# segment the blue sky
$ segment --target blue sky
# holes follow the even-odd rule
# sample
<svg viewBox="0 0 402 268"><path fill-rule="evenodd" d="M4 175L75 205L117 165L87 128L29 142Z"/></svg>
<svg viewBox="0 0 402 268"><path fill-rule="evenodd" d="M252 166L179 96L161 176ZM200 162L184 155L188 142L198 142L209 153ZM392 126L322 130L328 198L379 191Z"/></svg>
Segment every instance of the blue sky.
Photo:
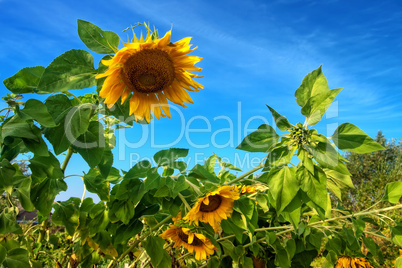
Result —
<svg viewBox="0 0 402 268"><path fill-rule="evenodd" d="M117 1L22 1L0 0L0 26L2 37L0 44L0 77L1 81L27 66L48 65L52 59L72 48L87 49L78 38L76 27L76 19L88 20L105 30L112 30L119 34L124 41L128 36L120 31L137 22L149 22L159 29L161 35L172 27L172 42L188 36L194 36L192 43L199 47L193 54L204 58L198 65L204 69L200 81L206 89L191 94L195 104L189 104L187 110L179 107L172 114L172 119L155 120L152 126L144 127L138 125L118 135L121 145L114 150L117 168L128 170L137 158L149 157L162 148L155 148L155 144L173 143L173 147L190 148L189 158L193 164L196 158L207 157L214 152L234 162L236 156L243 161L248 156L234 149L244 136L266 120L272 124L272 118L265 104L270 105L294 123L304 120L294 99L294 92L306 74L321 65L331 88L345 87L317 128L329 137L338 124L350 122L358 126L372 137L381 129L387 138L402 138L402 123L402 5L402 1L341 1L287 0L265 1L174 1L170 0L136 1L131 0ZM70 190L60 195L60 199L82 195L82 184L79 178L67 178ZM83 165L75 154L67 170L68 174L79 174ZM189 132L180 137L182 131L196 128L205 129L198 133ZM8 91L0 84L1 96ZM224 116L231 118L233 125L225 120ZM92 52L96 61L101 57ZM141 145L141 138L147 140Z"/></svg>

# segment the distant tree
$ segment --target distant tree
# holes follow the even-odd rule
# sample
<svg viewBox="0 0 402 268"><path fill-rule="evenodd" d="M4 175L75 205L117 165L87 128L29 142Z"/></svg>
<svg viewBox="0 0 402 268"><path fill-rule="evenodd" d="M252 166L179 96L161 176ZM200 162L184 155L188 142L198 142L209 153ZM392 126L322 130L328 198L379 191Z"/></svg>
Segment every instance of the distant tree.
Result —
<svg viewBox="0 0 402 268"><path fill-rule="evenodd" d="M377 151L372 153L366 154L349 153L344 157L348 160L347 167L351 174L351 176L355 189L344 190L342 194L343 203L344 207L353 211L358 211L369 207L382 198L386 184L390 182L402 180L402 143L395 140L387 141L387 140L381 131L379 131L375 139L379 143L384 146L387 150Z"/></svg>

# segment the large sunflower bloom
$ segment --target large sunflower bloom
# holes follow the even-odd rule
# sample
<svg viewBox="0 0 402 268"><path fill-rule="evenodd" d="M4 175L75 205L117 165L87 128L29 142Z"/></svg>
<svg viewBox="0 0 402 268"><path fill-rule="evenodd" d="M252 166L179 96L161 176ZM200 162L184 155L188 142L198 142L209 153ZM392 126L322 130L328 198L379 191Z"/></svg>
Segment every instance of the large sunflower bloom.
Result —
<svg viewBox="0 0 402 268"><path fill-rule="evenodd" d="M222 186L216 190L207 194L203 197L198 199L196 203L193 207L183 219L191 223L194 222L197 226L200 220L202 222L208 223L212 226L215 232L218 232L220 229L220 223L222 219L226 219L230 216L233 211L233 206L234 200L240 199L239 189L235 186Z"/></svg>
<svg viewBox="0 0 402 268"><path fill-rule="evenodd" d="M147 37L139 39L135 37L132 43L124 43L124 47L116 52L113 58L109 60L102 60L103 64L109 67L105 73L96 75L96 79L106 77L105 81L99 94L104 100L105 104L110 108L121 98L122 105L132 93L130 101L130 115L134 114L136 120L145 120L150 123L151 111L157 119L166 116L170 118L170 112L167 100L185 107L184 102L193 102L186 90L195 92L204 87L192 79L200 76L187 71L200 71L203 69L193 66L203 58L187 55L196 48L190 49L191 45L190 43L191 37L188 37L174 43L170 43L171 33L169 30L163 38L156 38L148 31Z"/></svg>
<svg viewBox="0 0 402 268"><path fill-rule="evenodd" d="M340 258L337 261L335 268L373 268L373 267L368 261L363 258L360 258L344 256Z"/></svg>
<svg viewBox="0 0 402 268"><path fill-rule="evenodd" d="M191 253L195 252L195 258L198 260L206 260L210 255L214 254L215 247L208 238L201 234L189 231L190 229L177 226L173 224L170 224L168 229L159 235L164 239L172 239L175 243L173 247L177 248L181 246L185 248Z"/></svg>

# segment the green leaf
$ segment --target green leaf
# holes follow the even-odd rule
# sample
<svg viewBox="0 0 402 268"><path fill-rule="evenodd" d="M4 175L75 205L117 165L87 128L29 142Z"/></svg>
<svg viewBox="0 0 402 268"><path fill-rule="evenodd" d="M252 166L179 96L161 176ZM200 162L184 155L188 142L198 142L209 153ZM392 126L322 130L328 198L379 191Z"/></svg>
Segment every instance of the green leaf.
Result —
<svg viewBox="0 0 402 268"><path fill-rule="evenodd" d="M375 242L373 239L374 238L363 236L363 241L368 250L373 254L373 256L377 258L378 254L379 247Z"/></svg>
<svg viewBox="0 0 402 268"><path fill-rule="evenodd" d="M375 141L358 127L352 124L348 123L343 123L337 128L331 138L339 149L357 153L362 154L380 150L385 150L385 148Z"/></svg>
<svg viewBox="0 0 402 268"><path fill-rule="evenodd" d="M289 221L294 227L297 231L300 220L301 214L301 210L302 204L301 199L298 194L289 204L283 211L282 215L284 215L285 219Z"/></svg>
<svg viewBox="0 0 402 268"><path fill-rule="evenodd" d="M16 218L16 213L13 208L5 208L0 215L0 234L8 234L13 233L18 234L22 234L22 230L20 225L17 223Z"/></svg>
<svg viewBox="0 0 402 268"><path fill-rule="evenodd" d="M306 75L303 79L302 83L296 91L295 93L296 101L299 106L303 107L312 96L329 91L329 89L327 81L321 69L322 65L320 67Z"/></svg>
<svg viewBox="0 0 402 268"><path fill-rule="evenodd" d="M296 174L299 182L300 182L301 188L314 203L320 207L325 210L327 209L327 191L326 187L327 179L325 174L320 168L315 166L314 174L312 174L306 169L302 166L298 168L298 169Z"/></svg>
<svg viewBox="0 0 402 268"><path fill-rule="evenodd" d="M81 89L90 87L96 85L96 81L95 77L97 73L94 67L94 60L91 54L83 50L75 49L68 51L54 59L45 70L38 84L38 93L40 94L44 93L65 92L72 89Z"/></svg>
<svg viewBox="0 0 402 268"><path fill-rule="evenodd" d="M47 146L45 141L43 140L41 130L34 125L31 124L31 128L33 133L37 135L38 141L37 141L30 139L22 138L22 140L26 148L31 151L34 155L41 156L48 156L49 154L49 150Z"/></svg>
<svg viewBox="0 0 402 268"><path fill-rule="evenodd" d="M137 219L131 220L128 225L121 224L117 229L116 232L115 241L113 241L117 244L123 243L127 243L127 241L136 235L142 230L143 226L142 222Z"/></svg>
<svg viewBox="0 0 402 268"><path fill-rule="evenodd" d="M237 146L237 150L238 149L251 152L268 152L278 141L278 136L273 128L266 124L264 124L259 127L257 131L253 132L246 136L239 146Z"/></svg>
<svg viewBox="0 0 402 268"><path fill-rule="evenodd" d="M398 203L401 198L402 194L402 181L398 181L396 182L392 182L387 184L385 190L384 197L383 195L382 201L388 201L394 204Z"/></svg>
<svg viewBox="0 0 402 268"><path fill-rule="evenodd" d="M171 258L164 248L165 240L160 237L156 236L148 236L148 238L144 241L142 243L148 255L151 259L151 262L154 267L167 268L171 268L172 264Z"/></svg>
<svg viewBox="0 0 402 268"><path fill-rule="evenodd" d="M7 254L7 250L0 244L0 265L2 264L5 259Z"/></svg>
<svg viewBox="0 0 402 268"><path fill-rule="evenodd" d="M129 200L125 201L118 201L116 200L112 205L110 209L115 215L115 216L125 224L128 224L135 214L135 207L133 202Z"/></svg>
<svg viewBox="0 0 402 268"><path fill-rule="evenodd" d="M89 210L89 215L91 219L88 226L90 230L91 235L99 232L105 229L109 223L109 211L106 207L104 203L105 202L99 202L99 203L92 207L90 211ZM82 204L81 207L83 206Z"/></svg>
<svg viewBox="0 0 402 268"><path fill-rule="evenodd" d="M303 145L304 149L313 155L314 159L320 164L326 167L335 168L338 164L338 153L328 140L326 141L328 142L317 142L316 145L311 145L307 144Z"/></svg>
<svg viewBox="0 0 402 268"><path fill-rule="evenodd" d="M56 125L53 118L50 114L45 104L38 100L34 99L29 99L25 104L24 108L23 109L18 111L19 116L23 119L27 120L31 119L36 121L40 124L45 127L55 127Z"/></svg>
<svg viewBox="0 0 402 268"><path fill-rule="evenodd" d="M290 203L294 198L296 196L299 189L299 184L296 177L295 171L295 167L288 167L286 166L278 171L271 171L272 174L268 177L268 185L273 197L276 202L276 206L277 214L280 214L286 206L290 204Z"/></svg>
<svg viewBox="0 0 402 268"><path fill-rule="evenodd" d="M400 247L402 247L402 225L398 225L394 227L391 226L390 228L391 232L392 242L399 246Z"/></svg>
<svg viewBox="0 0 402 268"><path fill-rule="evenodd" d="M12 93L17 94L30 93L34 93L36 89L40 79L46 67L40 66L35 67L27 67L22 69L12 76L4 80L3 82L6 88L10 90Z"/></svg>
<svg viewBox="0 0 402 268"><path fill-rule="evenodd" d="M154 159L158 166L163 166L168 165L172 163L181 157L186 157L188 154L189 149L171 148L170 149L164 150L158 152L154 155Z"/></svg>
<svg viewBox="0 0 402 268"><path fill-rule="evenodd" d="M206 180L213 183L219 183L220 181L220 179L214 174L216 173L210 173L205 167L198 164L194 166L189 175L189 176L197 178L201 180Z"/></svg>
<svg viewBox="0 0 402 268"><path fill-rule="evenodd" d="M293 156L296 149L296 147L292 147L290 151L287 146L282 146L274 149L268 154L267 159L265 163L265 167L264 170L267 170L283 166L289 164Z"/></svg>
<svg viewBox="0 0 402 268"><path fill-rule="evenodd" d="M105 148L104 131L103 127L101 123L97 121L92 121L89 125L88 130L82 135L78 137L76 141L72 145L73 149L78 152L88 164L92 168L99 164L102 159L102 156Z"/></svg>
<svg viewBox="0 0 402 268"><path fill-rule="evenodd" d="M137 178L129 178L125 177L120 184L120 186L117 191L116 196L117 199L122 200L126 200L130 199L133 203L135 207L139 203L146 192L143 181Z"/></svg>
<svg viewBox="0 0 402 268"><path fill-rule="evenodd" d="M153 189L158 188L161 176L160 178L160 176L158 172L157 173L157 168L153 168L148 171L148 173L147 177L144 181L145 190L149 190Z"/></svg>
<svg viewBox="0 0 402 268"><path fill-rule="evenodd" d="M98 169L93 168L91 169L90 169L88 173L83 176L84 183L86 187L86 188L89 192L97 194L102 201L109 201L110 183L103 177Z"/></svg>
<svg viewBox="0 0 402 268"><path fill-rule="evenodd" d="M53 223L65 226L67 231L70 235L74 234L79 224L79 215L80 217L79 209L80 199L72 197L68 200L63 202L55 202L53 206L54 212L52 215L52 221Z"/></svg>
<svg viewBox="0 0 402 268"><path fill-rule="evenodd" d="M37 142L39 142L39 138L38 137L33 131L32 127L33 125L20 118L16 113L12 118L3 125L1 129L1 136L3 141L4 141L6 137L12 137L25 138L33 140Z"/></svg>
<svg viewBox="0 0 402 268"><path fill-rule="evenodd" d="M109 174L113 164L113 154L110 148L105 148L100 162L98 165L99 170L103 177L106 178L107 178Z"/></svg>
<svg viewBox="0 0 402 268"><path fill-rule="evenodd" d="M124 177L127 178L144 178L146 177L148 172L151 168L151 163L147 160L143 160L134 165L125 175Z"/></svg>
<svg viewBox="0 0 402 268"><path fill-rule="evenodd" d="M21 174L23 177L23 179L18 181L14 183L14 186L15 190L12 195L17 197L21 204L23 208L27 211L32 211L34 210L34 206L30 199L31 179L26 177L25 176Z"/></svg>
<svg viewBox="0 0 402 268"><path fill-rule="evenodd" d="M110 31L103 31L97 26L89 22L83 20L77 19L78 30L78 34L83 43L91 50L97 53L104 54L108 54L113 53L117 50L120 40L119 36L115 33Z"/></svg>
<svg viewBox="0 0 402 268"><path fill-rule="evenodd" d="M61 191L67 191L67 184L63 180L64 175L60 167L60 163L54 155L50 153L48 157L35 156L30 160L30 164L29 166L32 172L32 182L31 195L30 197L32 202L39 211L45 216L49 215L52 207L53 202L56 196Z"/></svg>
<svg viewBox="0 0 402 268"><path fill-rule="evenodd" d="M0 163L0 187L2 194L4 189L6 191L10 194L12 193L12 189L14 181L13 178L16 171L15 167L11 165L9 161L7 159L3 159Z"/></svg>
<svg viewBox="0 0 402 268"><path fill-rule="evenodd" d="M221 228L223 229L226 234L234 234L239 243L243 243L243 232L246 231L239 226L233 223L232 219L230 218L229 218L225 220L222 220L221 224Z"/></svg>
<svg viewBox="0 0 402 268"><path fill-rule="evenodd" d="M301 113L308 118L308 122L307 120L308 125L314 125L318 123L335 98L342 89L343 88L340 88L336 89L332 89L332 90L315 95L308 99L307 103L305 104L301 110Z"/></svg>
<svg viewBox="0 0 402 268"><path fill-rule="evenodd" d="M281 115L272 108L271 107L267 105L267 106L271 112L274 118L276 126L281 130L284 131L292 127L292 126L287 119L287 118Z"/></svg>
<svg viewBox="0 0 402 268"><path fill-rule="evenodd" d="M48 154L50 155L46 157L42 156L35 156L31 159L28 161L30 162L29 166L31 170L32 174L33 177L44 178L49 178L56 179L61 178L64 176L63 172L60 167L60 163L56 157L52 154Z"/></svg>
<svg viewBox="0 0 402 268"><path fill-rule="evenodd" d="M67 135L67 133L77 133L81 127L80 125L70 125L65 122L66 116L71 111L72 107L71 101L63 94L59 94L51 96L46 100L45 104L49 112L52 116L57 126L53 128L44 128L44 134L45 136L53 146L54 151L57 155L67 150L73 141L77 138L71 137L71 135ZM75 108L75 111L82 111L85 116L84 108L83 110ZM75 118L70 114L69 118ZM64 129L66 125L68 132ZM72 121L78 121L77 119Z"/></svg>
<svg viewBox="0 0 402 268"><path fill-rule="evenodd" d="M29 262L28 252L26 249L20 248L14 248L16 249L12 249L7 252L7 256L4 261L2 265L6 268L27 268L31 267L30 263Z"/></svg>

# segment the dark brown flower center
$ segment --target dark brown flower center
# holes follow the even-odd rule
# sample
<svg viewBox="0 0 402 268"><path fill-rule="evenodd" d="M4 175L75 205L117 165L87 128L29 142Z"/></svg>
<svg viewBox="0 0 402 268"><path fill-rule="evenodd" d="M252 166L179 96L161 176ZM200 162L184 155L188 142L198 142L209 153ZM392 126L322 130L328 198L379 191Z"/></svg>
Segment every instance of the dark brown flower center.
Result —
<svg viewBox="0 0 402 268"><path fill-rule="evenodd" d="M181 240L187 243L188 244L195 246L202 246L203 244L202 240L201 240L196 236L194 234L194 236L193 240L191 244L189 243L188 242L188 235L186 234L181 230L180 229L177 233L177 234Z"/></svg>
<svg viewBox="0 0 402 268"><path fill-rule="evenodd" d="M172 84L173 80L175 77L174 66L172 60L167 52L157 49L144 49L134 54L128 58L124 64L122 79L132 92L153 93L161 91Z"/></svg>
<svg viewBox="0 0 402 268"><path fill-rule="evenodd" d="M209 204L207 205L206 205L202 202L200 207L200 211L205 212L211 212L216 210L217 209L218 209L222 202L222 197L219 195L208 196L209 200Z"/></svg>

